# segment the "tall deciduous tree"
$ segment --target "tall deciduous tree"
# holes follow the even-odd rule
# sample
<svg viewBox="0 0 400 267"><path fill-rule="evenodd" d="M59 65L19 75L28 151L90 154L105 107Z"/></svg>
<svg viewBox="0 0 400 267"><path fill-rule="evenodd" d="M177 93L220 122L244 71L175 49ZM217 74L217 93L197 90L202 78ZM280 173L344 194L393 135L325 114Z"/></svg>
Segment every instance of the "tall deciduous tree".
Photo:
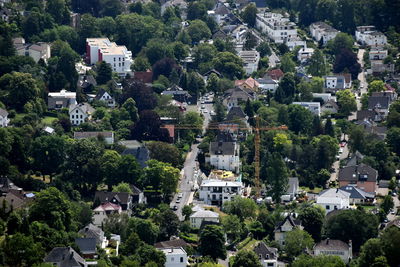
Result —
<svg viewBox="0 0 400 267"><path fill-rule="evenodd" d="M286 192L288 184L288 173L286 165L279 153L275 152L272 155L268 165L270 166L267 170L267 180L269 185L271 185L271 189L272 197L274 201L279 202L282 194Z"/></svg>
<svg viewBox="0 0 400 267"><path fill-rule="evenodd" d="M226 255L225 240L222 228L221 226L213 225L208 225L204 227L200 234L199 245L199 249L200 253L204 256L209 256L215 260L219 258L221 259L225 259Z"/></svg>
<svg viewBox="0 0 400 267"><path fill-rule="evenodd" d="M307 249L311 249L314 243L314 241L311 236L310 234L303 230L298 229L294 229L296 230L291 231L286 234L285 243L285 250L289 257L293 258L299 256L303 251Z"/></svg>
<svg viewBox="0 0 400 267"><path fill-rule="evenodd" d="M254 251L250 250L242 250L238 252L234 258L233 261L232 267L262 267L259 258Z"/></svg>
<svg viewBox="0 0 400 267"><path fill-rule="evenodd" d="M247 23L250 27L254 27L256 22L257 7L256 6L254 3L250 3L252 4L247 5L241 16L242 16L243 19L245 23Z"/></svg>
<svg viewBox="0 0 400 267"><path fill-rule="evenodd" d="M189 26L187 29L188 33L190 36L193 42L197 42L196 43L202 40L207 39L211 37L211 32L209 28L205 22L200 20L193 20L195 21L191 21Z"/></svg>
<svg viewBox="0 0 400 267"><path fill-rule="evenodd" d="M335 62L333 67L333 71L336 73L340 73L346 70L351 73L353 79L357 79L358 73L360 73L361 69L361 65L358 63L357 59L357 55L349 49L343 48L337 55L336 53Z"/></svg>
<svg viewBox="0 0 400 267"><path fill-rule="evenodd" d="M322 77L322 76L326 75L327 71L327 68L325 59L323 54L321 50L317 49L316 49L311 57L309 61L308 73L314 76Z"/></svg>
<svg viewBox="0 0 400 267"><path fill-rule="evenodd" d="M317 206L311 206L303 208L300 212L299 217L301 221L305 231L306 231L312 236L315 241L319 241L321 238L321 233L325 215L324 211Z"/></svg>
<svg viewBox="0 0 400 267"><path fill-rule="evenodd" d="M339 107L339 112L344 115L347 116L351 114L351 112L352 112L357 110L357 106L354 94L348 89L339 91L336 94Z"/></svg>
<svg viewBox="0 0 400 267"><path fill-rule="evenodd" d="M112 69L110 64L104 61L101 61L98 65L97 75L96 80L98 84L105 84L112 79Z"/></svg>
<svg viewBox="0 0 400 267"><path fill-rule="evenodd" d="M244 74L243 63L243 61L236 55L230 52L219 52L212 61L214 68L220 72L226 77L233 79L235 78L238 79L242 78Z"/></svg>
<svg viewBox="0 0 400 267"><path fill-rule="evenodd" d="M290 72L294 73L295 72L295 68L296 66L293 60L292 59L292 55L288 53L287 53L283 55L281 59L281 67L282 71L286 73Z"/></svg>

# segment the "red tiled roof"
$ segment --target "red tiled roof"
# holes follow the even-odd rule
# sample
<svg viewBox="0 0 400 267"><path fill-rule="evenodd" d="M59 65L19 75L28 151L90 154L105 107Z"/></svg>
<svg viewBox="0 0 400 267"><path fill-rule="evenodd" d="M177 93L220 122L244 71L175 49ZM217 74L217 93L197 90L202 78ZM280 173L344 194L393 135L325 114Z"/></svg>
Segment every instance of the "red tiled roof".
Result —
<svg viewBox="0 0 400 267"><path fill-rule="evenodd" d="M284 74L282 70L278 69L275 69L271 70L267 72L268 76L272 77L270 78L274 80L279 80L280 78L284 76Z"/></svg>

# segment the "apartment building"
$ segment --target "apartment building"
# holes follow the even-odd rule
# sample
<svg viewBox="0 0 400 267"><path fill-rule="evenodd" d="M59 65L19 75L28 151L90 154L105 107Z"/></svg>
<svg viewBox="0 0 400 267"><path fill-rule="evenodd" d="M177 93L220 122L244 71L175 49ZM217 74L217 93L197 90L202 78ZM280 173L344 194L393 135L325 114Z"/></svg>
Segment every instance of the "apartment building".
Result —
<svg viewBox="0 0 400 267"><path fill-rule="evenodd" d="M361 44L373 47L382 46L386 45L387 43L387 38L383 33L376 30L375 26L360 26L356 28L356 30L355 34L357 42L361 43Z"/></svg>
<svg viewBox="0 0 400 267"><path fill-rule="evenodd" d="M130 51L124 46L117 45L115 42L110 42L108 38L86 38L86 60L88 64L95 64L100 61L104 61L110 64L114 72L117 72L119 75L124 76L131 71L130 67L133 62L132 57L132 52Z"/></svg>
<svg viewBox="0 0 400 267"><path fill-rule="evenodd" d="M260 58L260 53L257 51L241 51L240 53L239 51L239 56L243 61L245 70L247 75L250 75L258 69L258 65Z"/></svg>
<svg viewBox="0 0 400 267"><path fill-rule="evenodd" d="M314 115L319 116L320 116L321 112L320 102L293 102L294 105L300 105L304 107L314 114Z"/></svg>
<svg viewBox="0 0 400 267"><path fill-rule="evenodd" d="M25 39L23 38L14 38L13 41L14 46L18 55L23 56L29 56L33 58L33 59L36 63L41 59L42 59L46 62L51 57L51 53L50 44L42 42L35 43L33 44L25 43Z"/></svg>
<svg viewBox="0 0 400 267"><path fill-rule="evenodd" d="M227 201L231 201L234 197L243 193L243 186L242 182L225 181L221 180L215 180L203 180L200 186L199 193L199 199L205 202L205 204L212 205L216 205L220 206Z"/></svg>
<svg viewBox="0 0 400 267"><path fill-rule="evenodd" d="M335 38L339 31L334 28L331 26L325 23L320 21L321 22L316 22L311 24L309 27L310 33L313 38L319 42L320 42L322 38L322 44L326 46L327 42Z"/></svg>

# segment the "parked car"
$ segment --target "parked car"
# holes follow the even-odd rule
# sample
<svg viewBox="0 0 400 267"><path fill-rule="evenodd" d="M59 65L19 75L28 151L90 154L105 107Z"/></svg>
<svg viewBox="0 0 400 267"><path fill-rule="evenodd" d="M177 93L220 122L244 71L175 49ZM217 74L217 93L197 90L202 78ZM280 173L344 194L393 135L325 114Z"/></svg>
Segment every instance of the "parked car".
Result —
<svg viewBox="0 0 400 267"><path fill-rule="evenodd" d="M345 142L341 142L340 145L341 147L345 147L347 143Z"/></svg>
<svg viewBox="0 0 400 267"><path fill-rule="evenodd" d="M171 209L175 211L179 209L178 208L175 204Z"/></svg>

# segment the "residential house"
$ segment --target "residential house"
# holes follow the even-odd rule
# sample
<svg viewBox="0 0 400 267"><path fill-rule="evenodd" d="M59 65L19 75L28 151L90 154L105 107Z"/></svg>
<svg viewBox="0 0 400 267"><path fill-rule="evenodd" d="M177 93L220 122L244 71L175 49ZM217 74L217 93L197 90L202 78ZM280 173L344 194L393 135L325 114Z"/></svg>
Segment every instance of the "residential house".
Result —
<svg viewBox="0 0 400 267"><path fill-rule="evenodd" d="M93 75L89 75L83 74L85 75L80 75L78 81L78 86L81 90L82 92L87 93L93 92L93 91L97 85L97 82Z"/></svg>
<svg viewBox="0 0 400 267"><path fill-rule="evenodd" d="M126 148L122 151L122 155L133 155L142 168L146 167L147 165L146 161L150 160L150 153L145 144L140 142L136 140L122 140L118 142L120 143L119 144Z"/></svg>
<svg viewBox="0 0 400 267"><path fill-rule="evenodd" d="M93 210L93 224L97 226L102 226L103 223L105 219L107 219L109 215L116 214L120 214L122 211L122 209L120 205L108 202L104 204L102 204L100 205Z"/></svg>
<svg viewBox="0 0 400 267"><path fill-rule="evenodd" d="M349 166L356 166L362 163L363 158L364 160L364 155L362 155L357 149L357 151L353 153L351 157L349 155L349 159L347 160L346 167Z"/></svg>
<svg viewBox="0 0 400 267"><path fill-rule="evenodd" d="M243 186L242 182L238 182L218 180L214 180L208 179L210 180L203 180L200 185L199 192L199 199L203 201L206 204L211 205L215 205L220 206L227 201L231 201L234 197L238 195L242 195L243 191Z"/></svg>
<svg viewBox="0 0 400 267"><path fill-rule="evenodd" d="M214 10L210 11L208 11L208 15L214 18L218 25L222 25L225 20L227 17L231 12L230 10L224 3L218 2L215 7Z"/></svg>
<svg viewBox="0 0 400 267"><path fill-rule="evenodd" d="M371 95L368 99L368 110L374 110L380 114L384 118L388 115L390 106L392 102L392 100L390 96L390 94L383 94L386 92L382 92L384 93L382 94Z"/></svg>
<svg viewBox="0 0 400 267"><path fill-rule="evenodd" d="M321 206L326 209L325 210L327 214L328 213L334 210L348 209L350 205L350 193L347 192L339 189L332 188L322 191L316 198L316 204Z"/></svg>
<svg viewBox="0 0 400 267"><path fill-rule="evenodd" d="M132 205L134 206L138 204L142 204L147 202L146 198L143 191L134 185L130 185L131 191L132 191L131 195L132 199Z"/></svg>
<svg viewBox="0 0 400 267"><path fill-rule="evenodd" d="M210 142L209 150L209 154L206 158L206 162L209 162L211 166L219 170L225 170L232 171L238 173L240 169L240 156L239 158L240 147L239 143L234 140L226 138L229 138L221 133L217 137L217 141Z"/></svg>
<svg viewBox="0 0 400 267"><path fill-rule="evenodd" d="M356 204L371 203L374 201L375 195L376 194L368 193L358 188L354 185L348 185L346 186L340 187L339 189L347 192L350 193L350 204Z"/></svg>
<svg viewBox="0 0 400 267"><path fill-rule="evenodd" d="M388 50L382 47L372 47L369 52L369 57L370 61L379 60L384 60L388 55Z"/></svg>
<svg viewBox="0 0 400 267"><path fill-rule="evenodd" d="M72 125L79 125L87 121L90 121L95 110L90 104L86 103L82 103L78 104L74 104L70 105L69 110L70 121Z"/></svg>
<svg viewBox="0 0 400 267"><path fill-rule="evenodd" d="M208 210L202 210L194 212L191 216L190 214L190 219L191 227L194 228L201 228L203 222L219 223L219 214L215 212Z"/></svg>
<svg viewBox="0 0 400 267"><path fill-rule="evenodd" d="M296 197L299 191L299 181L297 177L289 177L288 184L288 190L287 188L286 194L290 196L290 200L294 200Z"/></svg>
<svg viewBox="0 0 400 267"><path fill-rule="evenodd" d="M80 254L86 259L94 259L96 256L97 251L96 244L96 238L75 238L75 243L76 245L79 249L80 250Z"/></svg>
<svg viewBox="0 0 400 267"><path fill-rule="evenodd" d="M358 112L357 110L356 117L357 121L365 121L365 120L373 122L380 122L384 119L383 117L378 111L374 110L359 110Z"/></svg>
<svg viewBox="0 0 400 267"><path fill-rule="evenodd" d="M124 192L114 192L100 191L96 191L94 199L94 203L98 203L102 204L111 203L119 205L121 207L121 211L130 212L132 207L132 197L130 193Z"/></svg>
<svg viewBox="0 0 400 267"><path fill-rule="evenodd" d="M22 188L17 187L8 177L4 176L0 176L0 195L7 193L11 191L17 192L22 191Z"/></svg>
<svg viewBox="0 0 400 267"><path fill-rule="evenodd" d="M323 22L319 21L319 22L312 23L309 27L310 32L312 37L318 42L322 43L324 46L328 43L327 42L335 38L339 31L335 29L331 26Z"/></svg>
<svg viewBox="0 0 400 267"><path fill-rule="evenodd" d="M263 77L266 78L268 77L279 82L284 75L283 71L280 69L272 69L267 71L265 76Z"/></svg>
<svg viewBox="0 0 400 267"><path fill-rule="evenodd" d="M91 223L89 224L80 230L79 230L78 234L86 238L94 238L96 241L96 245L103 249L108 245L108 241L104 233L101 228L98 227Z"/></svg>
<svg viewBox="0 0 400 267"><path fill-rule="evenodd" d="M0 8L0 19L5 22L9 22L9 20L12 15L12 11L8 8L1 5Z"/></svg>
<svg viewBox="0 0 400 267"><path fill-rule="evenodd" d="M387 45L387 38L383 33L376 30L375 26L360 26L356 28L356 30L355 34L357 42L364 45L374 47Z"/></svg>
<svg viewBox="0 0 400 267"><path fill-rule="evenodd" d="M223 78L223 75L221 73L214 69L212 69L208 71L202 75L205 81L207 81L211 74L213 74L217 75L218 78Z"/></svg>
<svg viewBox="0 0 400 267"><path fill-rule="evenodd" d="M188 259L186 251L181 247L182 248L159 248L158 250L162 251L165 254L166 258L165 267L184 267L188 266Z"/></svg>
<svg viewBox="0 0 400 267"><path fill-rule="evenodd" d="M132 57L132 52L128 50L125 46L119 46L114 42L110 42L109 38L86 38L86 60L88 64L96 64L97 62L104 61L111 65L113 71L118 73L119 75L124 76L131 72L130 67L133 62Z"/></svg>
<svg viewBox="0 0 400 267"><path fill-rule="evenodd" d="M352 258L352 246L351 239L348 245L347 243L346 243L340 240L332 240L328 238L328 239L323 240L315 244L313 248L313 254L316 256L322 255L329 256L338 256L343 260L345 264L348 264Z"/></svg>
<svg viewBox="0 0 400 267"><path fill-rule="evenodd" d="M246 115L243 111L241 107L232 107L229 111L226 117L226 121L230 122L235 121L240 121L244 123L247 123L247 119Z"/></svg>
<svg viewBox="0 0 400 267"><path fill-rule="evenodd" d="M5 210L4 210L6 213L26 207L30 202L22 190L11 190L3 194L2 192L0 195L0 207L3 207L3 203L5 203Z"/></svg>
<svg viewBox="0 0 400 267"><path fill-rule="evenodd" d="M326 91L328 92L332 92L334 93L340 90L349 89L352 85L351 74L350 74L344 73L346 74L337 74L328 76L324 76L324 86Z"/></svg>
<svg viewBox="0 0 400 267"><path fill-rule="evenodd" d="M321 114L321 107L319 102L293 102L292 104L296 105L300 105L304 107L310 111L312 113L317 116L320 116Z"/></svg>
<svg viewBox="0 0 400 267"><path fill-rule="evenodd" d="M253 91L254 92L258 91L259 84L254 78L250 77L244 80L235 80L235 86L241 87L241 88Z"/></svg>
<svg viewBox="0 0 400 267"><path fill-rule="evenodd" d="M284 220L277 225L274 231L274 240L278 242L281 246L285 246L285 242L286 234L296 228L300 229L304 229L301 225L301 221L297 219L290 214L286 216Z"/></svg>
<svg viewBox="0 0 400 267"><path fill-rule="evenodd" d="M338 113L339 109L339 107L334 100L330 100L326 102L321 106L321 113L325 115L330 114L334 114Z"/></svg>
<svg viewBox="0 0 400 267"><path fill-rule="evenodd" d="M365 132L380 140L384 140L386 137L387 132L388 130L386 126L376 126L378 125L374 122L369 120L366 120L362 121L356 121L355 124L356 124L363 127Z"/></svg>
<svg viewBox="0 0 400 267"><path fill-rule="evenodd" d="M397 218L393 220L386 224L385 229L385 230L392 227L396 227L396 228L400 229L400 218Z"/></svg>
<svg viewBox="0 0 400 267"><path fill-rule="evenodd" d="M312 48L302 47L304 48L299 49L297 56L298 60L301 62L305 62L310 59L314 52L314 49Z"/></svg>
<svg viewBox="0 0 400 267"><path fill-rule="evenodd" d="M77 104L76 97L76 92L65 91L64 89L59 92L49 92L48 95L48 109L53 110L59 110L63 108L68 108L72 105L76 105Z"/></svg>
<svg viewBox="0 0 400 267"><path fill-rule="evenodd" d="M372 60L371 63L371 70L372 74L378 74L386 72L393 73L395 72L395 65L392 63L385 64L384 60Z"/></svg>
<svg viewBox="0 0 400 267"><path fill-rule="evenodd" d="M60 267L87 267L88 265L87 263L73 248L69 247L54 247L49 253L43 260L45 263L49 263L55 266Z"/></svg>
<svg viewBox="0 0 400 267"><path fill-rule="evenodd" d="M188 4L186 1L182 0L170 0L161 5L161 15L163 15L168 7L174 8L178 8L182 17L182 20L185 20L188 6Z"/></svg>
<svg viewBox="0 0 400 267"><path fill-rule="evenodd" d="M7 127L10 121L8 118L8 114L7 110L0 108L0 127Z"/></svg>
<svg viewBox="0 0 400 267"><path fill-rule="evenodd" d="M322 100L324 103L329 101L332 100L335 102L336 102L336 97L332 96L332 94L328 93L312 93L313 97L313 102L320 102L319 99L323 99ZM319 101L316 101L317 100Z"/></svg>
<svg viewBox="0 0 400 267"><path fill-rule="evenodd" d="M228 111L233 107L237 107L238 106L242 103L244 103L248 100L253 101L257 99L255 92L249 89L244 88L236 86L232 89L229 89L225 91L223 98L223 105L227 107Z"/></svg>
<svg viewBox="0 0 400 267"><path fill-rule="evenodd" d="M181 248L181 247L185 249L188 245L184 240L179 238L180 237L172 237L171 240L164 241L155 243L154 246L154 247L158 249L169 248Z"/></svg>
<svg viewBox="0 0 400 267"><path fill-rule="evenodd" d="M297 28L295 23L290 21L288 17L278 13L268 12L263 13L256 14L256 26L262 33L266 33L269 38L273 41L278 44L286 44L291 51L296 46L300 46L305 47L306 43L298 38L297 32Z"/></svg>
<svg viewBox="0 0 400 267"><path fill-rule="evenodd" d="M96 95L95 100L105 102L108 107L113 108L115 107L116 103L115 99L106 91L104 89L100 89L98 93Z"/></svg>
<svg viewBox="0 0 400 267"><path fill-rule="evenodd" d="M50 44L41 42L39 42L35 44L26 44L24 38L14 38L13 40L14 46L18 55L23 56L31 56L36 63L41 59L42 59L46 62L51 56Z"/></svg>
<svg viewBox="0 0 400 267"><path fill-rule="evenodd" d="M376 192L377 186L377 181L378 175L378 171L369 166L365 164L361 163L361 164L354 166L347 166L339 170L339 174L338 179L340 187L349 185L355 185L359 188L369 193L373 193Z"/></svg>
<svg viewBox="0 0 400 267"><path fill-rule="evenodd" d="M269 247L262 241L255 246L253 250L255 253L259 258L262 266L265 267L278 267L278 256L279 258L278 250L277 248Z"/></svg>
<svg viewBox="0 0 400 267"><path fill-rule="evenodd" d="M74 139L78 140L81 139L95 138L100 139L105 141L105 143L109 145L114 144L114 132L110 131L105 131L103 132L74 132Z"/></svg>
<svg viewBox="0 0 400 267"><path fill-rule="evenodd" d="M191 104L196 102L196 99L191 96L188 91L184 90L180 87L176 85L173 85L173 86L162 92L161 95L168 95L172 96L173 99L182 103L184 103Z"/></svg>
<svg viewBox="0 0 400 267"><path fill-rule="evenodd" d="M279 82L268 77L266 78L259 78L255 80L259 83L259 86L258 86L261 93L265 94L268 92L275 93L279 85Z"/></svg>
<svg viewBox="0 0 400 267"><path fill-rule="evenodd" d="M242 60L244 64L244 68L247 75L250 75L258 69L258 65L260 58L260 54L258 51L252 50L250 51L241 51L239 52L239 56Z"/></svg>

